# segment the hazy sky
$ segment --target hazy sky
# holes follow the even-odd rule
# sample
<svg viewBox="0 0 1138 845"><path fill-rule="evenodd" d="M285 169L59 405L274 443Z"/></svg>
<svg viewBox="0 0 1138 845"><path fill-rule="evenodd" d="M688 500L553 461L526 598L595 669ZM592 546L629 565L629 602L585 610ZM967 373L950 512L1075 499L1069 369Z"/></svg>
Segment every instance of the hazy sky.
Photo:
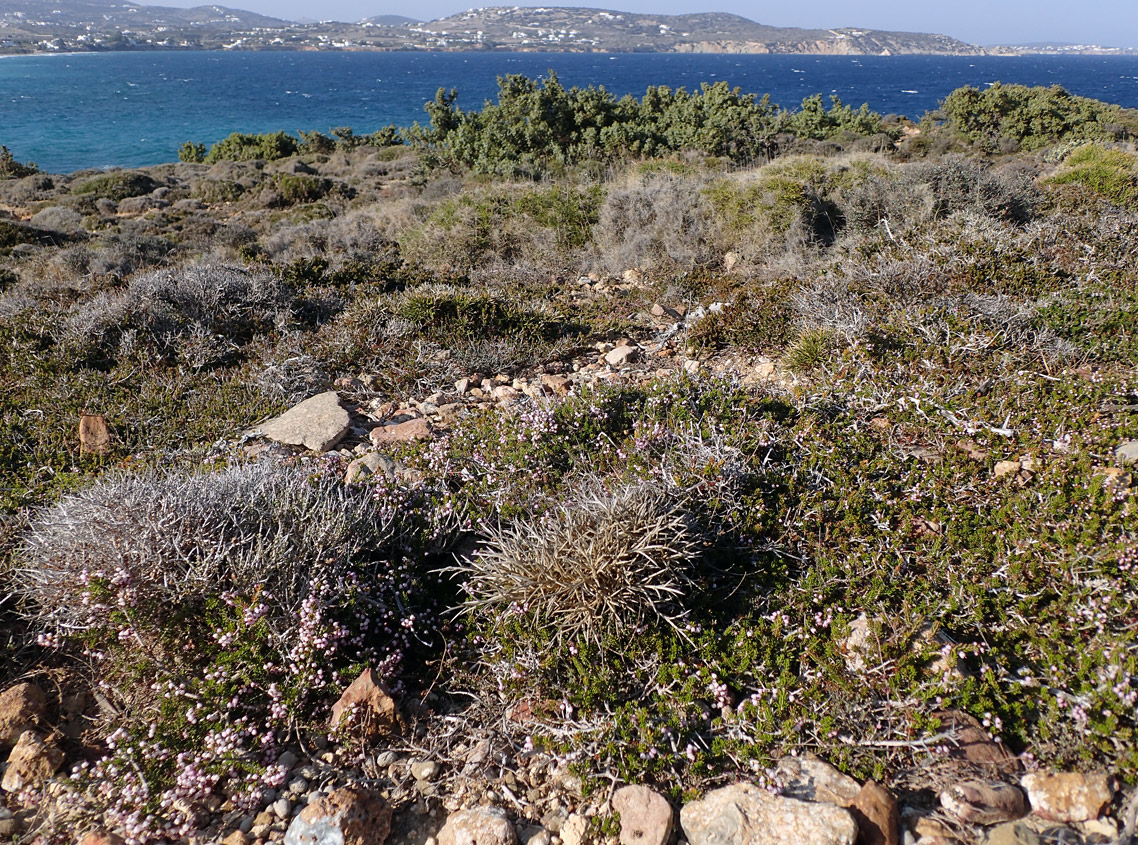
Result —
<svg viewBox="0 0 1138 845"><path fill-rule="evenodd" d="M941 33L977 44L1053 41L1138 47L1138 3L1133 0L953 0L926 3L919 0L868 0L858 3L822 0L806 3L749 3L744 0L709 0L708 5L694 6L679 0L625 0L577 2L552 1L548 5L587 6L634 12L674 14L702 11L733 12L764 24L815 28L845 26ZM468 8L472 4L447 0L217 0L221 4L290 19L307 18L351 21L374 15L400 14L426 20L447 16ZM185 6L204 4L210 0L138 0L145 3ZM509 5L501 2L482 0L485 5ZM518 5L535 6L539 3L529 2Z"/></svg>

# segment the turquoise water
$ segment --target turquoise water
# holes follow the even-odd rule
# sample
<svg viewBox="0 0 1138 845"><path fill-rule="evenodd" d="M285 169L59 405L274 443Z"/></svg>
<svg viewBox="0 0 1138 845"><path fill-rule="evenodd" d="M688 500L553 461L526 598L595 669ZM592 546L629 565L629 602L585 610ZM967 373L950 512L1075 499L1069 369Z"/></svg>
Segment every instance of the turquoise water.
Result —
<svg viewBox="0 0 1138 845"><path fill-rule="evenodd" d="M69 172L88 167L137 166L175 160L178 146L189 139L209 144L234 131L319 130L348 125L361 134L391 123L407 125L426 118L421 106L441 87L459 89L459 105L473 109L496 93L496 76L509 72L537 76L555 70L565 85L603 85L615 94L642 94L649 85L698 87L699 83L724 80L749 92L770 93L774 102L791 107L812 93L835 94L854 106L867 101L875 111L919 117L952 90L966 83L982 87L996 80L1034 85L1060 84L1075 93L1138 108L1138 57L1026 57L1004 58L950 57L723 56L663 54L566 54L226 52L146 52L0 58L0 140L20 160L32 160L49 172Z"/></svg>

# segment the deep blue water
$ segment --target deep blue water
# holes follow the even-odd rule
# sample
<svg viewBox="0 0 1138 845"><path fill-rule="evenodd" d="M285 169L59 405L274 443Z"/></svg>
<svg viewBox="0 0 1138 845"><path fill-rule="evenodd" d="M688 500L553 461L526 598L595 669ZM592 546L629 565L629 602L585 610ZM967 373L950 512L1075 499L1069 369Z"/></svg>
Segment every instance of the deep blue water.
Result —
<svg viewBox="0 0 1138 845"><path fill-rule="evenodd" d="M650 85L696 88L702 82L724 80L749 92L770 93L773 101L788 108L812 93L835 94L855 106L867 101L874 110L918 118L952 90L967 83L981 88L995 81L1036 85L1060 84L1074 93L1138 108L1138 57L942 57L730 56L657 54L267 53L188 52L184 53L115 53L0 58L0 144L8 145L18 160L32 160L49 172L68 172L87 167L136 166L174 160L178 146L188 139L210 144L233 131L320 130L346 125L363 134L390 123L405 125L426 119L422 106L441 87L459 89L459 105L474 109L496 94L496 75L515 72L537 77L553 69L566 86L603 85L617 95L642 93Z"/></svg>

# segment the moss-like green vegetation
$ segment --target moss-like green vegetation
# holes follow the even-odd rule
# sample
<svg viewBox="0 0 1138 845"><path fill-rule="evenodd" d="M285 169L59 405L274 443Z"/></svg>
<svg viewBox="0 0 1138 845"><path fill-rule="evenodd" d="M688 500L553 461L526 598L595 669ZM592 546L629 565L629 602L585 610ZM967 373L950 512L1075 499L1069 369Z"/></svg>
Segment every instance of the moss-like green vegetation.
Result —
<svg viewBox="0 0 1138 845"><path fill-rule="evenodd" d="M76 782L112 784L76 800L72 827L109 811L121 829L190 831L195 821L176 801L195 788L253 807L273 780L275 755L296 740L367 758L350 736L327 735L328 707L365 662L394 686L429 736L461 723L573 763L590 788L608 777L654 784L678 798L805 751L912 793L934 788L951 757L937 742L946 709L967 712L1009 749L1047 767L1138 772L1138 483L1115 449L1138 438L1138 176L1127 111L1049 90L956 91L937 115L889 135L874 114L811 98L793 113L716 84L694 94L652 88L641 101L508 76L496 105L464 113L446 93L427 106L432 121L399 144L337 128L330 136L231 136L207 167L196 160L130 173L50 177L30 172L0 183L12 219L0 219L0 561L0 682L69 670L115 706L93 716L93 736L114 740ZM303 398L335 388L358 426L391 419L404 399L435 416L435 439L384 447L399 469L342 485L346 453L235 469L256 449L241 432ZM104 415L113 437L101 455L79 449L80 414ZM620 337L637 340L639 361L600 363ZM206 786L178 780L189 761Z"/></svg>

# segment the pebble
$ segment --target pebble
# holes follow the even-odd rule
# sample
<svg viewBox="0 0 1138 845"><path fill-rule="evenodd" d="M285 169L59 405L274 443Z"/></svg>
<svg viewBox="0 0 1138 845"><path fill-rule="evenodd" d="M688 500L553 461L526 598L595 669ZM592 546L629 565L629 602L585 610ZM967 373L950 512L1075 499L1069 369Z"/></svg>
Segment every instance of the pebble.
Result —
<svg viewBox="0 0 1138 845"><path fill-rule="evenodd" d="M285 819L290 818L292 806L290 801L286 798L278 798L272 805L273 813L280 819Z"/></svg>
<svg viewBox="0 0 1138 845"><path fill-rule="evenodd" d="M418 761L411 764L410 770L413 777L417 780L431 781L439 774L439 766L437 762L433 761Z"/></svg>

